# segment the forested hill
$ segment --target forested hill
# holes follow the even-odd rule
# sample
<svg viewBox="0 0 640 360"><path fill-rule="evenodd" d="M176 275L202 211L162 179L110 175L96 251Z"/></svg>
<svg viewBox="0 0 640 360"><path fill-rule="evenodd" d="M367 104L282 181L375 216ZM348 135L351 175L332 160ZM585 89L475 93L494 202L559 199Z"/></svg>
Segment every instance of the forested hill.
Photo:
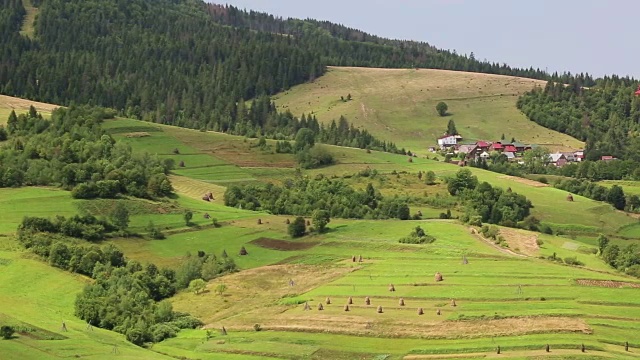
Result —
<svg viewBox="0 0 640 360"><path fill-rule="evenodd" d="M621 78L613 76L598 80L595 86L586 88L577 83L566 85L549 81L544 89L535 89L523 95L518 101L517 105L531 120L545 127L573 136L586 142L587 160L598 160L604 154L640 163L640 97L634 94L639 84L635 79Z"/></svg>

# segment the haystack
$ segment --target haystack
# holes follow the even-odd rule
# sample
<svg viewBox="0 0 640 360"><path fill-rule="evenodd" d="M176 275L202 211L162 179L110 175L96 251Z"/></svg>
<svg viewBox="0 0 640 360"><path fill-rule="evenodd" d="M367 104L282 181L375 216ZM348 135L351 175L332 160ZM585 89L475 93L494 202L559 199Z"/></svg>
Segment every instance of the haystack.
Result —
<svg viewBox="0 0 640 360"><path fill-rule="evenodd" d="M574 199L572 195L573 194L568 194L566 198L568 200L566 201L573 202L574 200Z"/></svg>
<svg viewBox="0 0 640 360"><path fill-rule="evenodd" d="M586 352L586 348L584 344L584 342L581 346L581 352L584 352L582 353Z"/></svg>
<svg viewBox="0 0 640 360"><path fill-rule="evenodd" d="M306 222L306 226L310 226L311 224L310 220L307 220Z"/></svg>
<svg viewBox="0 0 640 360"><path fill-rule="evenodd" d="M321 303L319 303L318 306L318 310L320 311L324 310L323 304Z"/></svg>
<svg viewBox="0 0 640 360"><path fill-rule="evenodd" d="M417 214L418 216L422 217L423 215L420 209L419 211L418 209Z"/></svg>
<svg viewBox="0 0 640 360"><path fill-rule="evenodd" d="M327 297L326 300L326 304L331 304L331 300L330 297Z"/></svg>
<svg viewBox="0 0 640 360"><path fill-rule="evenodd" d="M308 302L305 302L304 310L306 311L311 310L310 306L309 306Z"/></svg>
<svg viewBox="0 0 640 360"><path fill-rule="evenodd" d="M382 306L378 306L377 311L377 313L383 313L383 309Z"/></svg>
<svg viewBox="0 0 640 360"><path fill-rule="evenodd" d="M351 296L348 298L348 303L349 305L353 304L353 300Z"/></svg>
<svg viewBox="0 0 640 360"><path fill-rule="evenodd" d="M359 262L363 262L363 258L362 255L359 255L358 263Z"/></svg>
<svg viewBox="0 0 640 360"><path fill-rule="evenodd" d="M410 156L408 159L409 164L410 163L414 162L413 161L413 160Z"/></svg>
<svg viewBox="0 0 640 360"><path fill-rule="evenodd" d="M245 247L243 245L240 250L239 255L246 256L244 255L248 255L248 253Z"/></svg>
<svg viewBox="0 0 640 360"><path fill-rule="evenodd" d="M390 284L389 287L389 291L391 292L395 292L395 288L393 284Z"/></svg>
<svg viewBox="0 0 640 360"><path fill-rule="evenodd" d="M511 193L512 191L511 187L508 187L507 190L508 193Z"/></svg>
<svg viewBox="0 0 640 360"><path fill-rule="evenodd" d="M185 163L182 159L179 163L179 167L185 167Z"/></svg>
<svg viewBox="0 0 640 360"><path fill-rule="evenodd" d="M344 311L346 312L350 311L349 305L345 305L344 307Z"/></svg>
<svg viewBox="0 0 640 360"><path fill-rule="evenodd" d="M367 305L371 305L371 301L369 297L366 297L365 300L365 304Z"/></svg>
<svg viewBox="0 0 640 360"><path fill-rule="evenodd" d="M497 347L497 354L501 354L501 349L499 345Z"/></svg>
<svg viewBox="0 0 640 360"><path fill-rule="evenodd" d="M550 352L550 347L548 343L545 348L546 353L547 352Z"/></svg>
<svg viewBox="0 0 640 360"><path fill-rule="evenodd" d="M210 199L206 194L202 196L202 200L206 201L210 201Z"/></svg>
<svg viewBox="0 0 640 360"><path fill-rule="evenodd" d="M370 154L371 152L370 148L369 150L368 148L366 151L367 154Z"/></svg>
<svg viewBox="0 0 640 360"><path fill-rule="evenodd" d="M213 201L214 197L212 193L213 192L208 192L207 195L211 201L212 199Z"/></svg>
<svg viewBox="0 0 640 360"><path fill-rule="evenodd" d="M441 314L441 310L439 309L438 308L436 313L439 317Z"/></svg>
<svg viewBox="0 0 640 360"><path fill-rule="evenodd" d="M221 330L221 335L227 335L227 332L224 326L223 326Z"/></svg>
<svg viewBox="0 0 640 360"><path fill-rule="evenodd" d="M436 273L434 278L436 282L438 282L443 281L443 277L441 273L438 272Z"/></svg>
<svg viewBox="0 0 640 360"><path fill-rule="evenodd" d="M354 256L356 255L352 256L352 262L356 262L356 256Z"/></svg>
<svg viewBox="0 0 640 360"><path fill-rule="evenodd" d="M180 153L178 148L174 148L173 151L174 154L179 154Z"/></svg>
<svg viewBox="0 0 640 360"><path fill-rule="evenodd" d="M399 306L405 306L405 303L403 298L400 298L399 301Z"/></svg>
<svg viewBox="0 0 640 360"><path fill-rule="evenodd" d="M257 219L257 224L260 225L262 224L262 220L260 219L261 218Z"/></svg>
<svg viewBox="0 0 640 360"><path fill-rule="evenodd" d="M452 307L456 307L457 305L454 299L451 300L451 305Z"/></svg>
<svg viewBox="0 0 640 360"><path fill-rule="evenodd" d="M424 313L423 308L418 308L417 313L419 315L423 315Z"/></svg>
<svg viewBox="0 0 640 360"><path fill-rule="evenodd" d="M285 222L285 224L289 225L290 223L290 219L286 219Z"/></svg>
<svg viewBox="0 0 640 360"><path fill-rule="evenodd" d="M207 213L206 213L202 216L206 219L210 219L210 215Z"/></svg>
<svg viewBox="0 0 640 360"><path fill-rule="evenodd" d="M463 265L467 265L468 264L468 260L467 260L466 256L463 256L462 263Z"/></svg>

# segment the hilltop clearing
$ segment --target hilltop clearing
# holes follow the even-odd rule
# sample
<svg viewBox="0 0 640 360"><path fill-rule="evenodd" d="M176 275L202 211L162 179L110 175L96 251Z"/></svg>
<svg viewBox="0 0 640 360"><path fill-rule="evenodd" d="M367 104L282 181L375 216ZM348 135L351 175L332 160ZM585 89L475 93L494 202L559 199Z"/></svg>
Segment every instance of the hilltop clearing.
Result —
<svg viewBox="0 0 640 360"><path fill-rule="evenodd" d="M381 139L394 142L399 146L421 153L428 147L436 144L436 139L446 131L448 121L452 118L465 141L482 140L499 140L503 134L509 140L513 137L519 141L546 146L551 150L578 149L584 146L582 142L561 133L544 128L527 119L516 107L517 96L537 86L545 86L543 81L507 76L428 69L389 69L338 67L330 67L327 73L313 82L297 86L274 97L280 111L290 110L294 115L313 114L323 123L339 119L342 114L356 127L366 129L375 136ZM436 104L441 101L447 102L449 115L442 117L436 112ZM342 102L341 97L347 98L350 93L351 100Z"/></svg>

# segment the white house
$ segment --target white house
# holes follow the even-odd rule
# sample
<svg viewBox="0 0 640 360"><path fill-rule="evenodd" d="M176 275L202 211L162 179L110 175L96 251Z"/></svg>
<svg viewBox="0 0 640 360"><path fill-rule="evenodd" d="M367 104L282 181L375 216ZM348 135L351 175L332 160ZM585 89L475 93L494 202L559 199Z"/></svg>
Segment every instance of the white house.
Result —
<svg viewBox="0 0 640 360"><path fill-rule="evenodd" d="M444 148L454 146L457 144L457 137L454 135L445 135L439 138L438 139L438 144L440 148Z"/></svg>
<svg viewBox="0 0 640 360"><path fill-rule="evenodd" d="M575 161L579 162L583 161L585 157L584 152L583 150L579 150L574 153L574 155Z"/></svg>

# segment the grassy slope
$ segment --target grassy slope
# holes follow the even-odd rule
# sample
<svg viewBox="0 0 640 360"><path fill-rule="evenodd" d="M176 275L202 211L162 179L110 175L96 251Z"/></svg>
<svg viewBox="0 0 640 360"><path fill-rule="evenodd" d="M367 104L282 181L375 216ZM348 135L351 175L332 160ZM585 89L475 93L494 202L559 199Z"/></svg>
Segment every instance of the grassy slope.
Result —
<svg viewBox="0 0 640 360"><path fill-rule="evenodd" d="M327 73L312 83L300 85L274 98L280 110L289 110L296 115L312 113L325 123L344 115L357 127L365 128L380 139L389 140L419 153L436 143L435 139L445 131L449 119L454 119L458 130L467 139L498 140L503 133L509 139L513 137L522 142L546 145L552 149L575 149L584 146L578 140L542 127L526 119L515 106L518 95L544 83L536 80L495 75L424 69L384 69L331 67ZM440 118L434 109L438 101L445 101L449 107L450 116ZM353 101L343 102L339 98L350 93L353 97Z"/></svg>
<svg viewBox="0 0 640 360"><path fill-rule="evenodd" d="M0 323L31 328L36 331L29 333L17 333L13 340L0 340L0 359L32 359L45 360L78 357L86 359L112 359L114 346L118 348L118 358L127 359L169 359L168 357L134 346L126 341L122 335L116 333L95 328L91 331L87 329L84 322L73 315L75 294L79 292L88 280L78 275L73 275L51 267L45 263L31 259L30 255L18 250L18 246L9 237L0 237L0 304ZM61 326L63 320L68 328L67 332L62 331Z"/></svg>
<svg viewBox="0 0 640 360"><path fill-rule="evenodd" d="M32 105L44 116L49 116L53 110L59 106L50 104L37 102L3 95L0 95L0 125L5 124L11 111L14 110L18 114L23 113L28 111L30 106Z"/></svg>

